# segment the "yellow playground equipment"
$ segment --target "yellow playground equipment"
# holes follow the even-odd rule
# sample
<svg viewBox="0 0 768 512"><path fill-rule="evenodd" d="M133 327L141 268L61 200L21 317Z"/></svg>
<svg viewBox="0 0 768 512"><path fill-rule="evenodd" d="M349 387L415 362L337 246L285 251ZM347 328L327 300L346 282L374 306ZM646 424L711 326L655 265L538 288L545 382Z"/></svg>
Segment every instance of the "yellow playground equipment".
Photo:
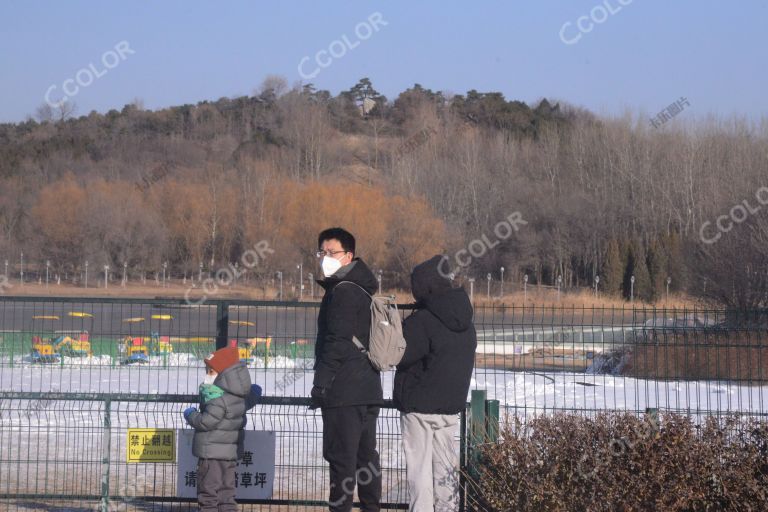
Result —
<svg viewBox="0 0 768 512"><path fill-rule="evenodd" d="M61 335L55 338L44 341L40 336L34 336L32 340L31 361L37 363L51 363L61 361L62 356L83 358L92 356L91 344L89 338L89 333L86 331L79 334L76 340L67 335Z"/></svg>
<svg viewBox="0 0 768 512"><path fill-rule="evenodd" d="M247 363L252 361L256 356L259 343L265 345L265 360L269 358L270 347L272 341L272 337L253 337L245 339L244 341L235 339L230 339L230 346L238 348L239 360Z"/></svg>
<svg viewBox="0 0 768 512"><path fill-rule="evenodd" d="M53 344L48 340L44 342L41 337L35 335L32 339L31 360L34 363L52 363L60 361L60 355L54 352Z"/></svg>
<svg viewBox="0 0 768 512"><path fill-rule="evenodd" d="M122 357L121 364L125 365L139 363L139 364L148 363L151 356L165 356L170 355L173 351L173 347L168 336L161 336L157 333L152 333L148 339L145 337L139 337L125 336L121 343L121 347Z"/></svg>

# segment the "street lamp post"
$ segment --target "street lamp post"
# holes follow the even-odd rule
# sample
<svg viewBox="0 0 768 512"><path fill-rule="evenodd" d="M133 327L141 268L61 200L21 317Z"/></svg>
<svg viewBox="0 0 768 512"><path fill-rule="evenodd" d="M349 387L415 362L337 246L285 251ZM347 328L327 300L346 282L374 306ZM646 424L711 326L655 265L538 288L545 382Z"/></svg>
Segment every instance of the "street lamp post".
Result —
<svg viewBox="0 0 768 512"><path fill-rule="evenodd" d="M382 293L382 276L383 272L380 268L377 273L378 289L378 294L381 295Z"/></svg>
<svg viewBox="0 0 768 512"><path fill-rule="evenodd" d="M127 283L127 262L124 262L123 267L122 287L126 287Z"/></svg>
<svg viewBox="0 0 768 512"><path fill-rule="evenodd" d="M5 261L5 275L7 281L8 275L8 267L9 263L7 259Z"/></svg>
<svg viewBox="0 0 768 512"><path fill-rule="evenodd" d="M667 277L666 284L666 294L667 302L669 302L669 290L671 282L671 277Z"/></svg>
<svg viewBox="0 0 768 512"><path fill-rule="evenodd" d="M557 296L559 302L560 300L560 295L562 280L562 275L558 275L557 280Z"/></svg>
<svg viewBox="0 0 768 512"><path fill-rule="evenodd" d="M105 285L105 289L109 288L108 287L108 279L109 265L105 265L104 268L104 272L105 282L104 280Z"/></svg>
<svg viewBox="0 0 768 512"><path fill-rule="evenodd" d="M598 293L598 286L600 279L599 275L596 275L594 280L595 286L594 284L595 292L595 297L597 297Z"/></svg>
<svg viewBox="0 0 768 512"><path fill-rule="evenodd" d="M504 281L504 273L505 269L502 265L500 268L501 279L500 286L500 297L504 298L503 297L504 293L503 289Z"/></svg>
<svg viewBox="0 0 768 512"><path fill-rule="evenodd" d="M314 276L312 272L308 273L308 278L310 282L310 286L311 298L314 298Z"/></svg>
<svg viewBox="0 0 768 512"><path fill-rule="evenodd" d="M524 277L524 303L527 303L527 285L529 278L528 274L525 274Z"/></svg>
<svg viewBox="0 0 768 512"><path fill-rule="evenodd" d="M23 257L23 250L21 253L20 261L21 265L20 272L20 285L23 286L24 280L24 273L23 266L24 262Z"/></svg>
<svg viewBox="0 0 768 512"><path fill-rule="evenodd" d="M203 263L202 260L199 264L199 272L198 281L201 282L202 282Z"/></svg>
<svg viewBox="0 0 768 512"><path fill-rule="evenodd" d="M89 287L88 286L88 268L89 264L87 260L85 262L85 276L84 280L85 288Z"/></svg>
<svg viewBox="0 0 768 512"><path fill-rule="evenodd" d="M46 260L46 288L50 287L49 286L49 275L50 261L48 260Z"/></svg>
<svg viewBox="0 0 768 512"><path fill-rule="evenodd" d="M301 263L297 265L297 269L298 269L300 273L299 286L299 300L300 302L303 298L303 290L304 286L303 279L303 263Z"/></svg>
<svg viewBox="0 0 768 512"><path fill-rule="evenodd" d="M167 265L167 261L163 263L163 288L167 287L166 286L166 277Z"/></svg>
<svg viewBox="0 0 768 512"><path fill-rule="evenodd" d="M474 288L475 278L471 277L468 280L470 284L470 298L471 302L473 302L474 292Z"/></svg>
<svg viewBox="0 0 768 512"><path fill-rule="evenodd" d="M283 275L282 271L278 271L277 274L278 279L279 277L279 300L282 301L283 299Z"/></svg>
<svg viewBox="0 0 768 512"><path fill-rule="evenodd" d="M631 294L630 299L632 304L634 300L634 290L635 276L633 275L631 275L630 279L631 289Z"/></svg>
<svg viewBox="0 0 768 512"><path fill-rule="evenodd" d="M487 273L486 280L487 278L487 297L490 298L490 291L491 277L492 279L491 273Z"/></svg>

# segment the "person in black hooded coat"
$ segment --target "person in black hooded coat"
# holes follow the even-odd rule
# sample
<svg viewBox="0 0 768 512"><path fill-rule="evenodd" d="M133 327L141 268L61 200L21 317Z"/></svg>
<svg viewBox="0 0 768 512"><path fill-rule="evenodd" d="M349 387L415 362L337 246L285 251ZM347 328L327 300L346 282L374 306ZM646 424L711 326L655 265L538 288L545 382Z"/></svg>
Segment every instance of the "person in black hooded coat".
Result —
<svg viewBox="0 0 768 512"><path fill-rule="evenodd" d="M401 425L410 494L410 511L438 510L451 511L458 510L458 450L453 443L458 430L459 413L465 408L473 370L477 339L472 319L473 311L469 297L463 288L454 288L449 278L440 272L440 265L445 256L436 256L415 267L411 276L412 292L417 304L417 310L403 322L403 332L408 346L397 369L394 386L394 403L401 412Z"/></svg>

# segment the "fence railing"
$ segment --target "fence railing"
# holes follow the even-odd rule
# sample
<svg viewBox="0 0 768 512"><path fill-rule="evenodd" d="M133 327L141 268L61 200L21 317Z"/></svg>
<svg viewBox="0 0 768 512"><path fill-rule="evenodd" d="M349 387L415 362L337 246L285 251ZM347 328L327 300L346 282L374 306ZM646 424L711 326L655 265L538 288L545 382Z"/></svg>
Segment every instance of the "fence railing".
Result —
<svg viewBox="0 0 768 512"><path fill-rule="evenodd" d="M204 367L203 358L217 347L234 342L250 368L252 379L264 388L265 402L249 414L249 429L275 430L286 445L283 456L278 444L278 465L285 478L276 482L274 504L299 503L310 508L326 499L324 466L320 453L321 416L305 409L311 385L318 303L214 300L195 306L179 300L0 297L0 498L55 500L87 495L88 500L124 496L119 486L136 479L143 469L119 461L120 454L111 452L109 490L102 487L105 416L109 419L112 450L126 428L144 425L182 428L181 410L195 398ZM499 403L501 421L510 414L525 416L562 411L584 414L615 410L643 413L648 410L681 412L695 417L733 413L761 417L768 416L768 316L765 311L745 311L549 306L477 306L474 312L478 343L472 389L485 391L488 399ZM399 424L394 410L384 408L380 422L380 446L392 447L385 490L387 501L395 506L406 502L403 458L399 451ZM173 465L154 468L142 494L170 500ZM391 398L393 373L381 374L386 397ZM412 306L402 305L403 316L408 315ZM117 499L129 509L136 504Z"/></svg>
<svg viewBox="0 0 768 512"><path fill-rule="evenodd" d="M3 406L0 412L0 499L3 503L20 504L32 501L53 506L61 501L67 509L142 510L153 502L193 503L196 499L177 497L178 468L176 462L140 464L126 462L128 428L181 430L186 427L180 411L197 401L197 395L175 395L32 393L1 392ZM305 398L267 397L247 414L247 430L274 431L276 438L274 491L271 499L239 500L243 504L286 506L291 510L327 506L325 501L328 491L327 467L322 458L322 423L319 414L308 410L309 400ZM382 409L378 424L378 448L380 452L384 493L382 509L407 509L403 456L399 436L399 417L388 403Z"/></svg>

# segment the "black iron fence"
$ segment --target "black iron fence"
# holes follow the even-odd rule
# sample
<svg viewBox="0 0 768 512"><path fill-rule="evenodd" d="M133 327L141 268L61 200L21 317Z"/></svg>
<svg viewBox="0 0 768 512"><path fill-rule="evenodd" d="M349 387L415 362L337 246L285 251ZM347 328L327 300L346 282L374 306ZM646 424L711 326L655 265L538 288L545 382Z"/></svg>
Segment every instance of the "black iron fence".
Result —
<svg viewBox="0 0 768 512"><path fill-rule="evenodd" d="M23 509L31 503L38 503L51 510L156 510L169 510L194 509L195 497L178 497L179 459L167 462L135 463L128 461L127 451L131 445L130 429L165 429L176 431L186 428L180 410L197 402L197 395L5 393L2 426L0 433L0 502ZM274 432L276 440L274 477L268 481L257 477L265 469L258 467L239 469L238 486L272 485L273 491L270 498L239 500L257 510L266 505L288 510L307 509L326 506L327 486L326 465L321 457L322 425L320 416L307 408L309 402L306 398L268 397L247 414L249 430ZM378 426L378 445L381 456L384 509L407 509L403 456L399 439L399 416L389 405L382 408ZM180 477L191 479L190 486L194 489L194 471Z"/></svg>
<svg viewBox="0 0 768 512"><path fill-rule="evenodd" d="M162 510L188 505L175 495L178 475L176 463L133 464L125 460L128 428L183 429L182 409L194 401L203 371L203 358L218 346L234 343L251 370L252 379L263 387L267 398L248 415L248 429L276 432L275 481L271 500L255 500L251 507L321 508L327 495L326 469L321 456L321 416L306 408L311 382L318 303L251 301L210 301L195 306L178 300L1 297L0 302L0 498L6 503L41 503L53 510L58 505L75 509L107 504L114 509L147 510L151 503L165 503ZM519 417L562 411L586 414L612 409L640 413L650 410L682 412L695 417L733 413L764 418L768 412L768 324L765 311L737 312L720 310L511 306L477 306L475 312L478 346L472 388L498 404L501 421L513 413ZM384 407L379 424L379 442L383 455L385 500L392 508L403 508L407 498L397 412ZM391 394L393 374L384 372L382 379L386 396Z"/></svg>

